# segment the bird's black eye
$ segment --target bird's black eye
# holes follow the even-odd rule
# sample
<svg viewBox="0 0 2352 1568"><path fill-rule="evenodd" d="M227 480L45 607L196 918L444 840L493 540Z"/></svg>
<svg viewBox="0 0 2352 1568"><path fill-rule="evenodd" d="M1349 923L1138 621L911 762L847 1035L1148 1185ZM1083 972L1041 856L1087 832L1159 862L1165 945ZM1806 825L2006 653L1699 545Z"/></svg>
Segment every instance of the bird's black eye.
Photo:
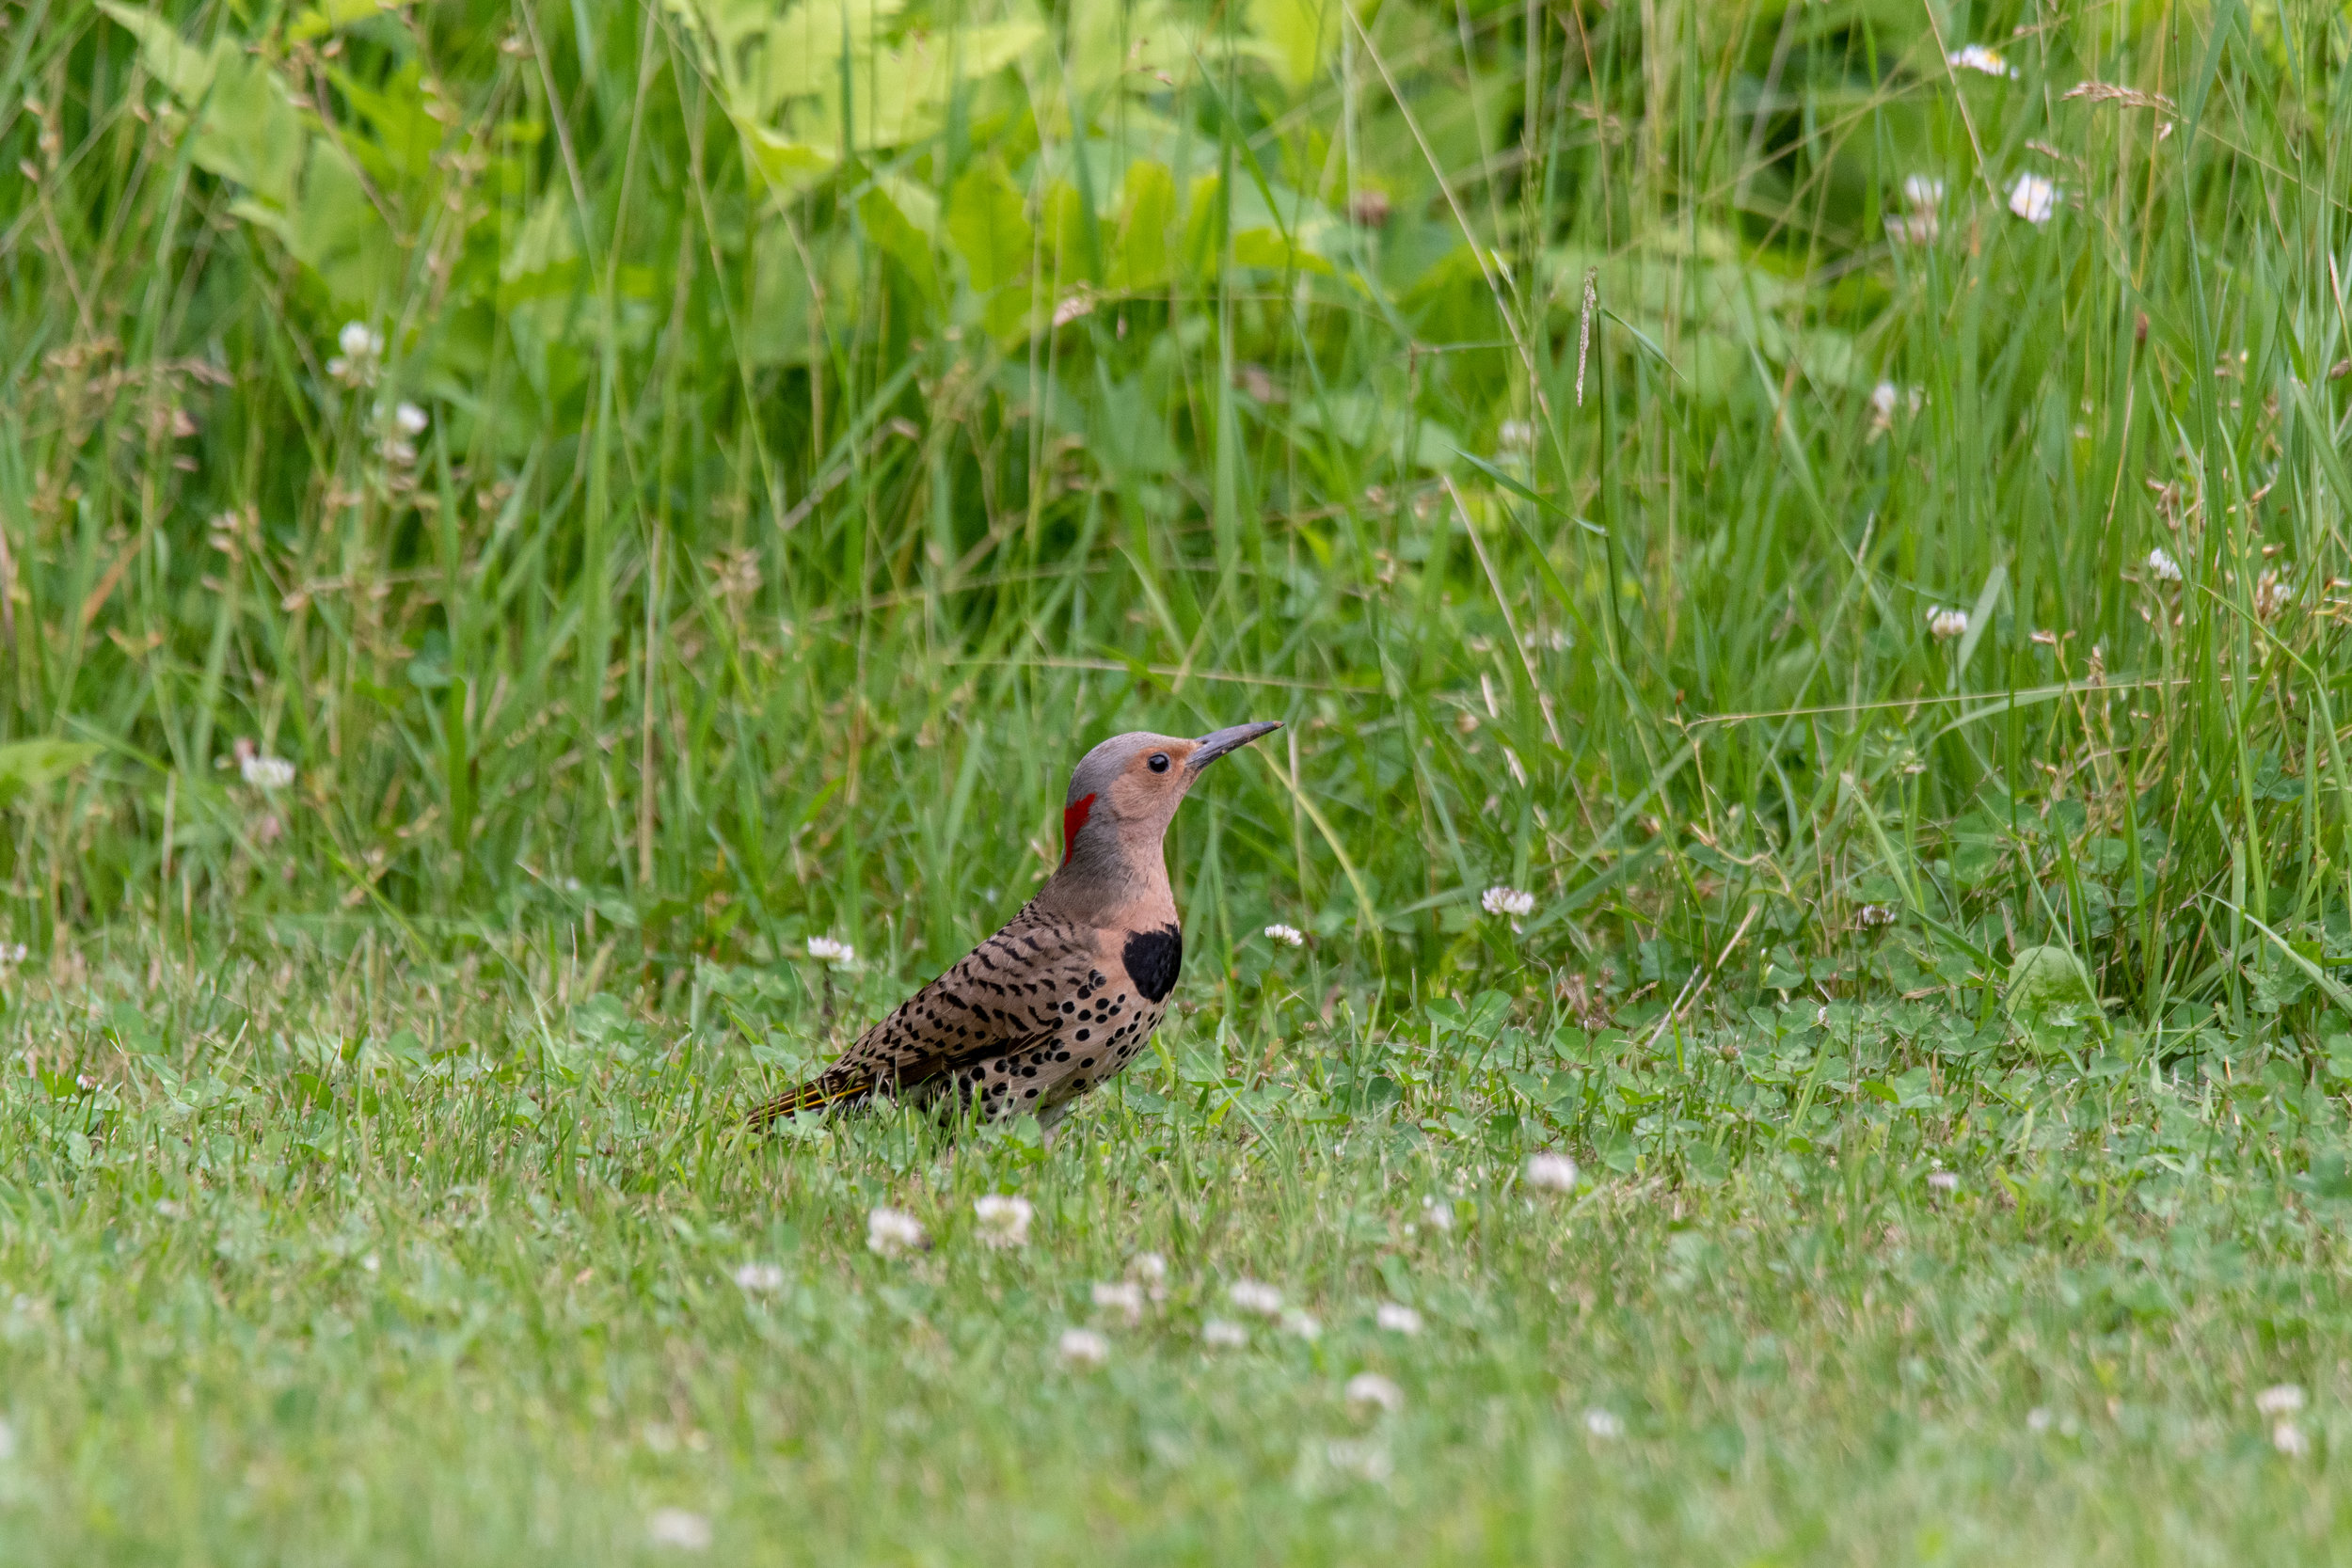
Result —
<svg viewBox="0 0 2352 1568"><path fill-rule="evenodd" d="M1154 773L1165 773L1170 766L1170 758L1165 753L1153 753L1149 760L1149 767Z"/></svg>

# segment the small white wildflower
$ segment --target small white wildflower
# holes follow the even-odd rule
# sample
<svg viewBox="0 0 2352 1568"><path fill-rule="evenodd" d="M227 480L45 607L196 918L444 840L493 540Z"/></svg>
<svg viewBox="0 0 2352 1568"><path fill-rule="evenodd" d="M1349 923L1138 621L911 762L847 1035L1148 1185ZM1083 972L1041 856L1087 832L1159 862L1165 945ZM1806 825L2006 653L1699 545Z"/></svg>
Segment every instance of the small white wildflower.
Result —
<svg viewBox="0 0 2352 1568"><path fill-rule="evenodd" d="M1265 937L1280 944L1292 947L1303 946L1305 940L1304 933L1298 928L1288 924L1275 923L1264 927L1263 933Z"/></svg>
<svg viewBox="0 0 2352 1568"><path fill-rule="evenodd" d="M1214 1349L1239 1349L1248 1344L1248 1330L1244 1325L1227 1321L1212 1319L1203 1323L1201 1333L1202 1342Z"/></svg>
<svg viewBox="0 0 2352 1568"><path fill-rule="evenodd" d="M2010 186L2007 204L2013 214L2036 225L2046 223L2055 214L2058 198L2058 188L2046 178L2028 172L2019 174Z"/></svg>
<svg viewBox="0 0 2352 1568"><path fill-rule="evenodd" d="M1947 55L1947 64L1956 69L1967 69L1996 77L2015 78L2018 72L2009 65L2000 53L1981 44L1970 43Z"/></svg>
<svg viewBox="0 0 2352 1568"><path fill-rule="evenodd" d="M926 1249L930 1243L924 1228L912 1215L891 1208L878 1207L869 1212L867 1222L867 1245L870 1251L883 1257L896 1257L907 1251Z"/></svg>
<svg viewBox="0 0 2352 1568"><path fill-rule="evenodd" d="M380 334L362 322L355 320L345 324L339 333L338 345L346 356L356 358L380 356L384 348L384 340Z"/></svg>
<svg viewBox="0 0 2352 1568"><path fill-rule="evenodd" d="M2266 1418L2277 1418L2297 1414L2305 1407L2306 1398L2302 1387L2293 1384L2280 1384L2262 1390L2255 1398L2255 1406L2259 1414Z"/></svg>
<svg viewBox="0 0 2352 1568"><path fill-rule="evenodd" d="M2289 1420L2281 1420L2274 1424L2271 1433L2271 1440L2276 1450L2288 1458L2301 1458L2308 1454L2310 1448L2309 1438L2299 1426Z"/></svg>
<svg viewBox="0 0 2352 1568"><path fill-rule="evenodd" d="M1932 636L1942 641L1964 636L1969 625L1969 616L1965 610L1936 606L1929 610L1927 618L1928 628Z"/></svg>
<svg viewBox="0 0 2352 1568"><path fill-rule="evenodd" d="M1919 174L1912 174L1904 178L1901 188L1905 204L1914 209L1933 208L1942 205L1946 193L1945 182L1940 178Z"/></svg>
<svg viewBox="0 0 2352 1568"><path fill-rule="evenodd" d="M379 1273L381 1268L380 1256L374 1252L369 1252L361 1258L361 1265L364 1271L372 1275Z"/></svg>
<svg viewBox="0 0 2352 1568"><path fill-rule="evenodd" d="M1094 1283L1091 1290L1092 1304L1099 1309L1119 1312L1131 1326L1141 1322L1144 1307L1144 1291L1141 1285L1133 1281Z"/></svg>
<svg viewBox="0 0 2352 1568"><path fill-rule="evenodd" d="M1271 1318L1279 1315L1283 1305L1280 1291L1273 1286L1249 1278L1245 1278L1232 1283L1228 1291L1229 1303L1239 1310Z"/></svg>
<svg viewBox="0 0 2352 1568"><path fill-rule="evenodd" d="M647 1519L647 1537L654 1545L695 1552L708 1551L713 1540L712 1527L706 1516L685 1510L666 1507L655 1511Z"/></svg>
<svg viewBox="0 0 2352 1568"><path fill-rule="evenodd" d="M1349 1380L1343 1390L1343 1397L1347 1403L1361 1410L1375 1407L1381 1411L1392 1413L1401 1409L1404 1403L1404 1393L1393 1381L1378 1373L1367 1371L1358 1374Z"/></svg>
<svg viewBox="0 0 2352 1568"><path fill-rule="evenodd" d="M2029 1431L2035 1433L2043 1433L2050 1430L2055 1420L2052 1412L2046 1408L2038 1406L2027 1411L2026 1423Z"/></svg>
<svg viewBox="0 0 2352 1568"><path fill-rule="evenodd" d="M403 400L395 405L392 416L395 426L405 435L411 437L421 436L428 427L429 420L425 411L419 404Z"/></svg>
<svg viewBox="0 0 2352 1568"><path fill-rule="evenodd" d="M733 1272L734 1282L746 1292L771 1292L781 1289L787 1277L781 1266L769 1262L745 1262Z"/></svg>
<svg viewBox="0 0 2352 1568"><path fill-rule="evenodd" d="M29 956L29 949L25 943L9 943L0 942L0 966L7 966L24 962Z"/></svg>
<svg viewBox="0 0 2352 1568"><path fill-rule="evenodd" d="M1128 1272L1135 1278L1148 1285L1156 1286L1164 1284L1168 1274L1168 1264L1165 1257L1155 1252L1142 1252L1129 1260Z"/></svg>
<svg viewBox="0 0 2352 1568"><path fill-rule="evenodd" d="M1956 1192L1959 1186L1959 1177L1957 1172L1940 1169L1931 1171L1926 1177L1927 1186L1935 1191L1947 1194Z"/></svg>
<svg viewBox="0 0 2352 1568"><path fill-rule="evenodd" d="M1497 442L1500 448L1510 451L1525 451L1534 445L1534 428L1530 421L1516 420L1505 420L1498 426Z"/></svg>
<svg viewBox="0 0 2352 1568"><path fill-rule="evenodd" d="M1016 1248L1026 1244L1034 1211L1029 1201L1017 1196L991 1194L981 1197L973 1204L980 1238L985 1244L997 1248Z"/></svg>
<svg viewBox="0 0 2352 1568"><path fill-rule="evenodd" d="M1898 244L1923 245L1932 242L1940 235L1940 217L1933 209L1921 209L1885 215L1885 226L1888 238Z"/></svg>
<svg viewBox="0 0 2352 1568"><path fill-rule="evenodd" d="M806 950L809 957L822 963L838 967L847 967L854 962L855 951L851 945L827 936L818 936L806 939Z"/></svg>
<svg viewBox="0 0 2352 1568"><path fill-rule="evenodd" d="M1583 1413L1582 1421L1587 1433L1596 1438L1613 1440L1622 1436L1625 1429L1622 1418L1613 1412L1601 1407L1591 1407Z"/></svg>
<svg viewBox="0 0 2352 1568"><path fill-rule="evenodd" d="M1424 1218L1433 1229L1440 1232L1449 1231L1454 1227L1454 1215L1451 1202L1425 1194L1422 1200Z"/></svg>
<svg viewBox="0 0 2352 1568"><path fill-rule="evenodd" d="M241 775L246 784L265 791L275 791L292 785L296 774L294 765L284 759L258 752L243 757L240 766Z"/></svg>
<svg viewBox="0 0 2352 1568"><path fill-rule="evenodd" d="M1082 1328L1073 1328L1062 1332L1057 1345L1057 1357L1066 1366L1082 1370L1099 1369L1107 1363L1110 1354L1109 1341L1101 1333Z"/></svg>
<svg viewBox="0 0 2352 1568"><path fill-rule="evenodd" d="M1532 913L1534 908L1534 898L1532 893L1500 885L1490 887L1482 895L1481 905L1486 914L1496 916L1521 917Z"/></svg>
<svg viewBox="0 0 2352 1568"><path fill-rule="evenodd" d="M1896 924L1899 918L1897 911L1890 906L1876 904L1867 904L1860 907L1856 913L1856 926L1866 929L1880 927Z"/></svg>
<svg viewBox="0 0 2352 1568"><path fill-rule="evenodd" d="M2183 570L2178 561L2165 548L2159 546L2151 550L2145 561L2145 569L2152 579L2158 582L2177 584L2184 580Z"/></svg>
<svg viewBox="0 0 2352 1568"><path fill-rule="evenodd" d="M1375 1311L1375 1323L1380 1329L1407 1336L1416 1336L1421 1333L1423 1325L1421 1314L1411 1307L1394 1303L1382 1303Z"/></svg>
<svg viewBox="0 0 2352 1568"><path fill-rule="evenodd" d="M1060 302L1054 310L1052 321L1056 327L1064 326L1091 313L1095 307L1094 299L1084 294L1073 294Z"/></svg>
<svg viewBox="0 0 2352 1568"><path fill-rule="evenodd" d="M1283 1314L1281 1323L1283 1330L1311 1343L1319 1338L1322 1331L1319 1321L1303 1310L1292 1309Z"/></svg>
<svg viewBox="0 0 2352 1568"><path fill-rule="evenodd" d="M1581 1174L1574 1159L1555 1152L1544 1151L1531 1155L1526 1164L1523 1180L1528 1186L1540 1190L1571 1194L1576 1189Z"/></svg>

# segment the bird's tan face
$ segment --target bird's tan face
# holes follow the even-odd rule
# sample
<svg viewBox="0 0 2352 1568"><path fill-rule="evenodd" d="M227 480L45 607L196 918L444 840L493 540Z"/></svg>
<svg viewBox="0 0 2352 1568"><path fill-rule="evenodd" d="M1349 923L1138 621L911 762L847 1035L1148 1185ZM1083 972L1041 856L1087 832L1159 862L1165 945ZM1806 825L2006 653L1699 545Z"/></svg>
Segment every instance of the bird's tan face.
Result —
<svg viewBox="0 0 2352 1568"><path fill-rule="evenodd" d="M1065 867L1077 858L1134 861L1147 855L1156 864L1161 838L1189 788L1211 761L1280 726L1263 721L1234 727L1194 739L1138 732L1118 736L1090 751L1073 773L1064 810Z"/></svg>

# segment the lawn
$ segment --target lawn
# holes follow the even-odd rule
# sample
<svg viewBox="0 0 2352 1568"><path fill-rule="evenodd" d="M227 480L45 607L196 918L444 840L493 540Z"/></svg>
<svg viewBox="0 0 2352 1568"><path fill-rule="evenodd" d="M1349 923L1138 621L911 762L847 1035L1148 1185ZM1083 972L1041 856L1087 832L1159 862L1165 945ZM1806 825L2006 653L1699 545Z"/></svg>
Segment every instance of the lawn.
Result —
<svg viewBox="0 0 2352 1568"><path fill-rule="evenodd" d="M25 0L1 18L0 565L0 1548L8 1561L2336 1561L2351 1535L2333 1462L2352 1446L2352 788L2344 615L2352 477L2352 22L2339 6L1206 0L227 5ZM1255 718L1287 726L1205 777L1168 840L1188 963L1152 1048L1055 1132L868 1113L747 1134L741 1117L996 927L1052 869L1070 765L1120 729L1194 735Z"/></svg>

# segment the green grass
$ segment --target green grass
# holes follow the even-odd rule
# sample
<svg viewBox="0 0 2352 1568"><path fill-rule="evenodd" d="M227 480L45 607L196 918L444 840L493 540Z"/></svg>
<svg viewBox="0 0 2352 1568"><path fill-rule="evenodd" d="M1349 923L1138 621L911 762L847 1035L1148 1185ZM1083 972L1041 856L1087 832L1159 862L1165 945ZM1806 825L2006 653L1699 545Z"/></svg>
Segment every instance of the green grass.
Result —
<svg viewBox="0 0 2352 1568"><path fill-rule="evenodd" d="M2352 775L2345 772L2352 22L2328 5L1431 4L909 5L115 6L29 0L0 35L0 1538L11 1559L577 1560L644 1553L659 1508L707 1516L730 1558L2241 1560L2336 1557L2352 1028ZM1200 732L1250 717L1290 726L1209 780L1169 840L1191 960L1163 1045L1057 1140L868 1122L748 1145L735 1117L992 929L1048 871L1066 768L1117 729ZM1138 1250L1168 1257L1170 1293L1086 1373L1052 1351ZM1274 1282L1324 1328L1215 1352L1199 1332L1244 1275ZM1027 1248L980 1247L969 1201L1000 1189L1038 1205ZM880 1201L918 1213L937 1249L888 1262L862 1245ZM1524 1192L1525 1157L1553 1148L1583 1163L1575 1197ZM2303 1455L2279 1452L2258 1390L2300 1386ZM1341 1390L1367 1368L1397 1380L1401 1410L1351 1415ZM2020 175L2057 183L2048 222L2011 215ZM1999 46L2014 78L1946 63L1965 43ZM812 968L816 935L855 943L855 971ZM1411 1340L1372 1326L1383 1299L1423 1313ZM1480 907L1497 884L1534 895L1517 925Z"/></svg>

